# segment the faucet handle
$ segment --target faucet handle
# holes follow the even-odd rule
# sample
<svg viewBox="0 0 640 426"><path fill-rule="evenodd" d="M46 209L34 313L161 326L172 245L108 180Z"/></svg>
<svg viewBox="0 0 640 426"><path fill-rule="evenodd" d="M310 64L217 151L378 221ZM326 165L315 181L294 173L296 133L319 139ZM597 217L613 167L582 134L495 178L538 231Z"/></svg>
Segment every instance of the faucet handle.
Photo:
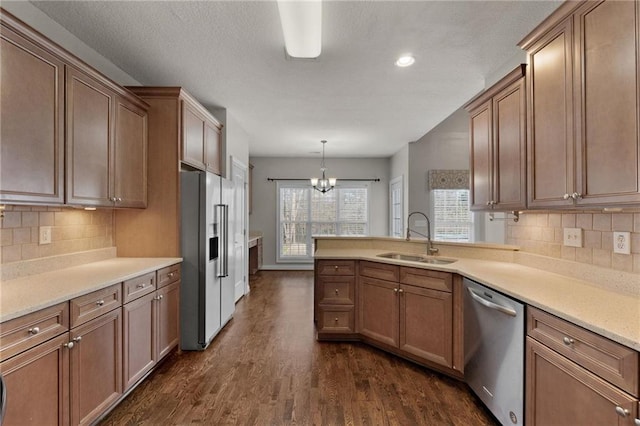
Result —
<svg viewBox="0 0 640 426"><path fill-rule="evenodd" d="M430 247L428 250L429 253L431 254L435 254L439 252L439 249L434 247Z"/></svg>

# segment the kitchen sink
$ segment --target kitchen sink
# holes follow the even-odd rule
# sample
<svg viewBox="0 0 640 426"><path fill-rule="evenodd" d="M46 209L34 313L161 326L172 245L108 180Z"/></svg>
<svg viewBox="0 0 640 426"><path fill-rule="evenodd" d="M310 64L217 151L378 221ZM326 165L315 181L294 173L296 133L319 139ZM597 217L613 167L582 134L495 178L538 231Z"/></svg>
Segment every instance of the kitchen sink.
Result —
<svg viewBox="0 0 640 426"><path fill-rule="evenodd" d="M411 261L423 263L434 264L448 264L452 263L456 261L455 259L449 259L423 255L415 254L410 254L394 252L389 252L391 253L387 253L376 255L379 257L398 260Z"/></svg>

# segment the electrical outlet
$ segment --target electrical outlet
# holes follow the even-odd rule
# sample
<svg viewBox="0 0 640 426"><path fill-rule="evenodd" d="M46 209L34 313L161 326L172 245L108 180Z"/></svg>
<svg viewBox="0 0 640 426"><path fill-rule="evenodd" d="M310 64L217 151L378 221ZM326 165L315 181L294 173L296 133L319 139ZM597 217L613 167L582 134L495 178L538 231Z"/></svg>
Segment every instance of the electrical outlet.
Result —
<svg viewBox="0 0 640 426"><path fill-rule="evenodd" d="M51 242L51 226L42 226L40 227L39 228L39 244L41 245L50 244Z"/></svg>
<svg viewBox="0 0 640 426"><path fill-rule="evenodd" d="M564 245L572 247L582 247L582 228L564 228Z"/></svg>
<svg viewBox="0 0 640 426"><path fill-rule="evenodd" d="M629 255L631 253L630 248L630 232L617 232L613 231L613 247L614 253L625 254Z"/></svg>

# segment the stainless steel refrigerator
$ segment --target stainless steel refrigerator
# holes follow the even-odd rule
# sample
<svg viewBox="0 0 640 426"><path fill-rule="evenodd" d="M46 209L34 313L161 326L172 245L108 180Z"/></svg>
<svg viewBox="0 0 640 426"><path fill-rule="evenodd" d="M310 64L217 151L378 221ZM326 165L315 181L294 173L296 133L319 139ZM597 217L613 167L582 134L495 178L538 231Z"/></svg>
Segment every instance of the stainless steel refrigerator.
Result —
<svg viewBox="0 0 640 426"><path fill-rule="evenodd" d="M230 258L233 253L233 224L228 220L232 217L233 183L209 172L195 171L182 171L180 175L181 185L181 252L183 256L180 312L181 346L182 350L204 350L212 340L232 317L235 308L234 299L234 281L231 275Z"/></svg>

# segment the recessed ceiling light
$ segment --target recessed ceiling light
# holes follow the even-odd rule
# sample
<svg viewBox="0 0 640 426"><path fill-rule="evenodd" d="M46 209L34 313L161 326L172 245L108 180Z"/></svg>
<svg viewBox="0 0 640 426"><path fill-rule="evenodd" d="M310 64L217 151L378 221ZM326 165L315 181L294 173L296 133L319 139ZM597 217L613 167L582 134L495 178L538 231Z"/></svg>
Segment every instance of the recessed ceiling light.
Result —
<svg viewBox="0 0 640 426"><path fill-rule="evenodd" d="M399 57L397 61L395 63L396 66L401 67L407 67L413 65L415 61L414 57L410 55L404 55L400 57Z"/></svg>

